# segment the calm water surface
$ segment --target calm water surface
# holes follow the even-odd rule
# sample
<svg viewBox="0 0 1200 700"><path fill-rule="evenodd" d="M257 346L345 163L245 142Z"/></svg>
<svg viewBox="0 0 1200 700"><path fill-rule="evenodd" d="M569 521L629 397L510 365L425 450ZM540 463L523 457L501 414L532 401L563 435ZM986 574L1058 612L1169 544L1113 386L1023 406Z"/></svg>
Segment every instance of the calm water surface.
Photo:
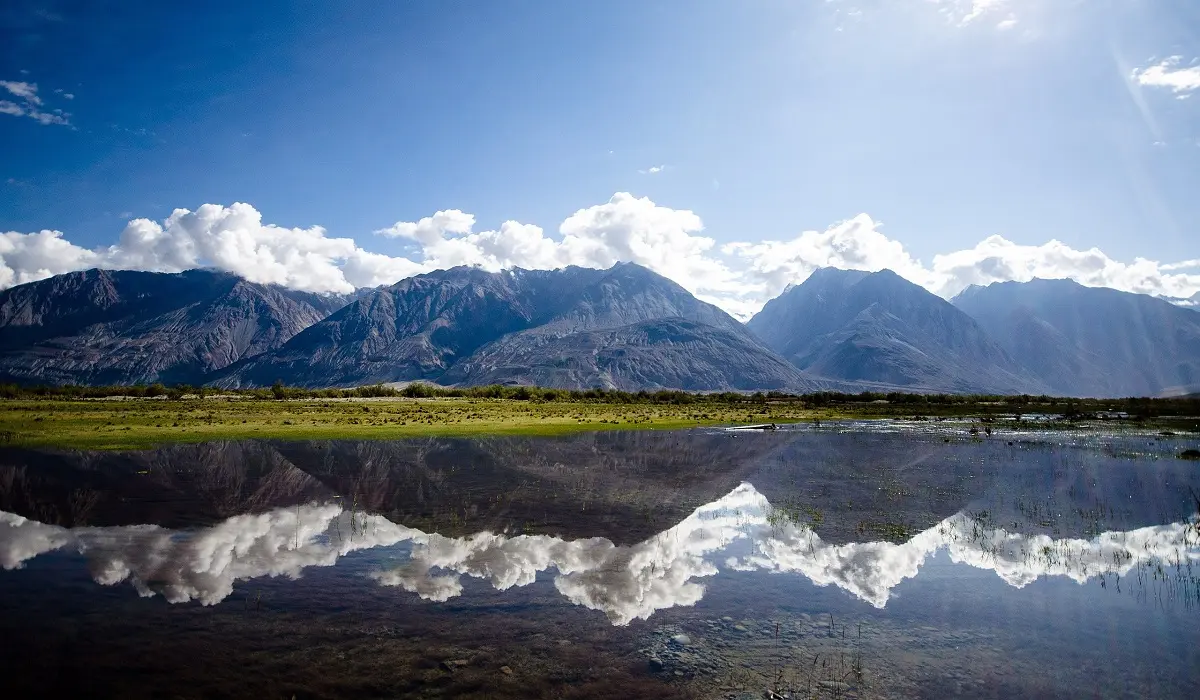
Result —
<svg viewBox="0 0 1200 700"><path fill-rule="evenodd" d="M763 433L708 430L586 434L560 438L431 439L389 442L243 442L172 446L144 453L0 450L0 686L4 697L256 698L427 697L845 697L1200 697L1200 464L1175 457L1200 442L1192 438L1035 432L974 437L959 429L883 424L843 424Z"/></svg>

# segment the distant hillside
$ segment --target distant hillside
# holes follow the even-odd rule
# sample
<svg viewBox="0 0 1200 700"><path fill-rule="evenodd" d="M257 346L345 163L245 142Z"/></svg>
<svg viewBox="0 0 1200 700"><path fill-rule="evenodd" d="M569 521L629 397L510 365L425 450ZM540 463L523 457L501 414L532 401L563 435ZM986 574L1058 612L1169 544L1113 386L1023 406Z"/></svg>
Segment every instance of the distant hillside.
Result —
<svg viewBox="0 0 1200 700"><path fill-rule="evenodd" d="M199 269L173 274L125 271L92 270L70 273L0 291L0 380L30 383L67 384L200 383L212 372L226 367L241 358L274 349L345 303L342 297L309 294L250 282L230 274Z"/></svg>
<svg viewBox="0 0 1200 700"><path fill-rule="evenodd" d="M1102 288L1085 287L1071 280L1035 280L1026 283L1008 282L969 288L952 300L957 307L970 314L1024 366L1057 393L1068 395L1109 396L1148 396L1194 392L1200 389L1200 314L1153 297Z"/></svg>
<svg viewBox="0 0 1200 700"><path fill-rule="evenodd" d="M917 390L965 393L1040 393L1045 387L1030 375L969 316L942 299L888 270L872 273L825 268L815 271L804 283L790 288L751 319L748 327L795 366L814 376L838 380L881 383Z"/></svg>
<svg viewBox="0 0 1200 700"><path fill-rule="evenodd" d="M422 379L461 384L512 383L574 388L604 387L634 390L659 388L804 390L820 386L776 356L727 313L697 299L675 283L641 266L625 263L604 271L576 267L547 271L512 270L496 273L463 267L412 277L362 298L301 333L278 350L241 362L216 381L221 386L269 385L277 380L300 386L341 386Z"/></svg>

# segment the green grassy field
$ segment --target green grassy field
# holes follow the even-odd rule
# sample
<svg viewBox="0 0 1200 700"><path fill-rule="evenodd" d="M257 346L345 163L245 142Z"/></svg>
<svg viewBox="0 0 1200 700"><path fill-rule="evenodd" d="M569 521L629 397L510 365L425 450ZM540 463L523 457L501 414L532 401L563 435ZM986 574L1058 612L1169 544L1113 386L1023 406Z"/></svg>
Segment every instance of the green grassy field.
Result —
<svg viewBox="0 0 1200 700"><path fill-rule="evenodd" d="M146 399L108 400L0 400L0 439L9 444L46 445L115 449L148 447L168 442L253 438L308 439L385 439L437 435L518 434L553 434L582 430L625 429L663 429L751 422L789 422L814 419L830 413L792 405L739 407L713 404L665 405L518 401L514 400L449 398L413 399L268 400L207 398L184 400Z"/></svg>
<svg viewBox="0 0 1200 700"><path fill-rule="evenodd" d="M671 429L712 425L795 422L852 418L974 418L1001 426L1015 413L1062 412L1063 406L1039 404L999 405L995 402L926 403L846 402L820 406L806 400L738 400L693 398L685 402L552 401L457 397L411 398L275 399L213 396L201 398L121 398L97 399L29 398L0 400L0 444L111 449L145 448L165 443L255 438L290 439L392 439L409 437L496 434L550 435L583 430L628 429ZM1122 420L1104 421L1102 425L1200 431L1200 420L1189 401L1163 416L1163 403L1149 404L1153 409ZM1080 415L1043 427L1084 428L1099 424ZM1111 402L1087 402L1086 410L1112 410Z"/></svg>

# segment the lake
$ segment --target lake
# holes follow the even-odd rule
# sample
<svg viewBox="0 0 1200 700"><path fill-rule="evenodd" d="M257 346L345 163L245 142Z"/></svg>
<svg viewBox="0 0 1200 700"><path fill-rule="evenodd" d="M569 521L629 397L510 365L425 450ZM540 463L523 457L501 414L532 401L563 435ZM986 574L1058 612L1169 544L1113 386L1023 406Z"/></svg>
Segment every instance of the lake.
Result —
<svg viewBox="0 0 1200 700"><path fill-rule="evenodd" d="M1196 697L1200 681L1200 463L1176 457L1200 446L1196 437L1027 430L974 436L961 424L851 422L758 432L716 430L605 432L558 437L190 444L137 452L0 449L0 668L7 697L254 698L531 697L600 698L943 697Z"/></svg>

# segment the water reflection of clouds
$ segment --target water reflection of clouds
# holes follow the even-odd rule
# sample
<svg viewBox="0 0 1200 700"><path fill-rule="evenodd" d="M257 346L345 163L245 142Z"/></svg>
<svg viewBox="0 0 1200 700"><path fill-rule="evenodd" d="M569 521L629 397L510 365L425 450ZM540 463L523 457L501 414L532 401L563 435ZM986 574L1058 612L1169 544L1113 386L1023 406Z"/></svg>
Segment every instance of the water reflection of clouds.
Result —
<svg viewBox="0 0 1200 700"><path fill-rule="evenodd" d="M58 549L68 544L71 540L70 532L63 528L34 521L18 515L0 511L0 567L9 570L21 567L25 561L46 552Z"/></svg>
<svg viewBox="0 0 1200 700"><path fill-rule="evenodd" d="M336 528L350 527L349 516L338 505L310 505L232 517L210 528L193 531L176 531L152 525L70 529L40 523L7 513L0 513L0 566L6 569L20 568L27 560L45 552L72 547L85 557L94 580L106 586L128 581L143 596L161 594L171 603L197 600L206 605L218 603L230 594L236 581L268 576L298 577L307 566L331 566L342 556L356 550L391 544L424 534L394 524L379 516L356 516L353 538L333 538L328 535Z"/></svg>
<svg viewBox="0 0 1200 700"><path fill-rule="evenodd" d="M1048 536L1011 533L960 513L900 544L876 542L829 545L807 526L782 518L751 484L744 484L722 498L701 507L672 528L633 546L617 546L603 537L568 541L548 535L510 536L485 532L457 539L393 524L381 516L346 513L339 505L308 505L234 517L209 528L184 533L151 526L67 529L0 512L0 566L11 570L42 553L72 546L86 557L94 580L106 586L128 581L144 596L159 594L172 602L198 601L212 605L229 596L236 581L266 576L298 577L306 567L330 566L352 551L412 542L410 559L397 567L370 574L378 584L397 587L431 601L445 601L462 593L461 576L483 579L498 590L531 584L539 573L554 570L554 586L570 602L603 612L614 624L623 625L669 607L694 605L705 593L704 579L725 570L798 573L820 586L834 585L877 607L884 607L898 583L915 576L931 555L945 548L952 561L996 572L1006 582L1019 588L1043 576L1064 576L1081 583L1104 573L1124 574L1149 560L1186 564L1200 559L1195 525L1190 522L1105 533L1093 539L1055 539Z"/></svg>

